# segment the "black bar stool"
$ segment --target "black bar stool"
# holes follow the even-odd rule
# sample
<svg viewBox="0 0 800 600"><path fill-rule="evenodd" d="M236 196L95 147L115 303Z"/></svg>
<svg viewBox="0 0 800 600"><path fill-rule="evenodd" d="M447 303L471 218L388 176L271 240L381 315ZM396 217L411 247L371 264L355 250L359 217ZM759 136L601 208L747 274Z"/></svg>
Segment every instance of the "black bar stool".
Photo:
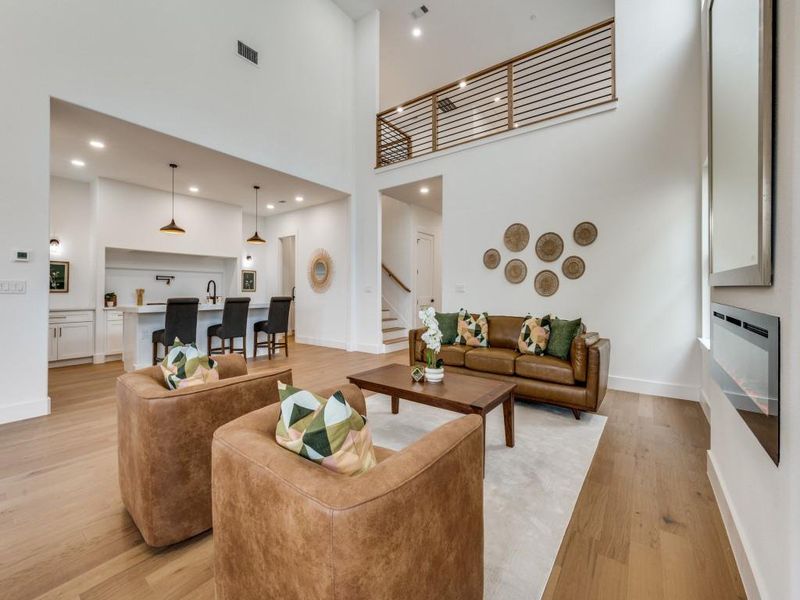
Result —
<svg viewBox="0 0 800 600"><path fill-rule="evenodd" d="M230 342L229 352L240 352L246 356L246 336L250 297L237 297L235 298L226 298L224 306L222 323L209 326L207 332L207 347L209 356L213 353L225 354L226 348L226 340ZM222 347L212 348L212 337L217 337L221 339ZM233 340L240 337L244 340L241 349L235 349Z"/></svg>
<svg viewBox="0 0 800 600"><path fill-rule="evenodd" d="M268 352L268 358L271 359L273 353L277 353L277 348L284 348L287 359L288 357L288 325L291 301L292 297L272 297L270 301L268 320L254 323L254 341L253 356L256 357L258 348L267 346ZM267 339L259 343L258 338L259 332L267 333ZM284 334L283 342L277 342L275 336L280 333Z"/></svg>
<svg viewBox="0 0 800 600"><path fill-rule="evenodd" d="M199 298L171 298L167 300L165 320L165 328L157 330L152 333L153 355L153 366L163 359L158 358L158 344L164 345L166 355L167 349L174 343L175 338L179 338L183 344L196 343Z"/></svg>

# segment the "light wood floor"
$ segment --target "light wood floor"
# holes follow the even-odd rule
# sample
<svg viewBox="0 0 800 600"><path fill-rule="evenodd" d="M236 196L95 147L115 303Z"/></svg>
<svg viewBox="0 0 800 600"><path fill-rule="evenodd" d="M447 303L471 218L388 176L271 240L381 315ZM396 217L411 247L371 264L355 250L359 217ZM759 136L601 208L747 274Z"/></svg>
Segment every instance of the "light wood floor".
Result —
<svg viewBox="0 0 800 600"><path fill-rule="evenodd" d="M165 550L148 549L122 506L117 483L114 380L122 371L121 362L50 370L51 416L0 426L0 599L163 600L213 599L213 537L209 532ZM713 495L705 475L705 451L708 445L708 427L697 404L610 391L601 411L610 417L557 559L545 596L546 600L608 599L613 600L723 600L745 598ZM406 353L378 356L293 344L290 357L252 362L251 370L292 365L296 384L317 389L345 382L345 375L390 362L406 362Z"/></svg>

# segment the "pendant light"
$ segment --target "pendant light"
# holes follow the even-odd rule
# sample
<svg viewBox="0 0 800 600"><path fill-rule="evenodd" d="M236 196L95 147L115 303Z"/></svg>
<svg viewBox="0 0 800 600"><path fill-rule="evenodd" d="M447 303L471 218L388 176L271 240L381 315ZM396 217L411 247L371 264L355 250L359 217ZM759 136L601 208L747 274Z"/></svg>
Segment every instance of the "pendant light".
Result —
<svg viewBox="0 0 800 600"><path fill-rule="evenodd" d="M172 218L170 223L160 228L161 232L174 235L180 235L185 234L185 230L176 224L174 218L175 196L175 170L179 165L172 163L169 165L172 170Z"/></svg>
<svg viewBox="0 0 800 600"><path fill-rule="evenodd" d="M267 241L260 237L257 230L258 222L258 191L261 187L257 185L254 185L255 193L255 211L256 215L255 226L255 233L251 237L246 240L248 243L255 244L265 244Z"/></svg>

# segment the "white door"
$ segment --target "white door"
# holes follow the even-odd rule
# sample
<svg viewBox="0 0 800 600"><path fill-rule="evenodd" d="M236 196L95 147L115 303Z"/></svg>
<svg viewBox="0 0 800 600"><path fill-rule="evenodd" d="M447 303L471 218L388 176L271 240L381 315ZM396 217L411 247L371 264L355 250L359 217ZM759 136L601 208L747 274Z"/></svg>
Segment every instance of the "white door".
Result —
<svg viewBox="0 0 800 600"><path fill-rule="evenodd" d="M93 352L93 328L92 323L66 323L58 326L58 359L62 360L92 356Z"/></svg>
<svg viewBox="0 0 800 600"><path fill-rule="evenodd" d="M48 361L54 361L58 359L58 333L59 327L56 325L49 325L48 330L49 339L48 344Z"/></svg>
<svg viewBox="0 0 800 600"><path fill-rule="evenodd" d="M282 294L285 296L291 296L293 299L290 309L288 330L290 334L294 332L295 328L295 262L296 258L295 241L295 236L280 237L282 254Z"/></svg>
<svg viewBox="0 0 800 600"><path fill-rule="evenodd" d="M418 316L418 312L426 308L435 304L436 300L434 293L434 238L430 234L418 233L416 243L416 259L417 263L416 278L416 306L415 321L419 323Z"/></svg>

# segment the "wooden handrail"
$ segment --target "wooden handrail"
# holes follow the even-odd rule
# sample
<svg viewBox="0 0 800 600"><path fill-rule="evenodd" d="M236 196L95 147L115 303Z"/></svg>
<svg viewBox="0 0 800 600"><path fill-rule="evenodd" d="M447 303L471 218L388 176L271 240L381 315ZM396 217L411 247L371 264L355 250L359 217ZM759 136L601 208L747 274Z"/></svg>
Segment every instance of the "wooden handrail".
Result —
<svg viewBox="0 0 800 600"><path fill-rule="evenodd" d="M511 58L376 114L376 169L478 140L616 101L615 19L611 18Z"/></svg>
<svg viewBox="0 0 800 600"><path fill-rule="evenodd" d="M382 268L390 278L396 282L402 289L409 293L411 292L411 289L402 282L384 263L381 263Z"/></svg>

